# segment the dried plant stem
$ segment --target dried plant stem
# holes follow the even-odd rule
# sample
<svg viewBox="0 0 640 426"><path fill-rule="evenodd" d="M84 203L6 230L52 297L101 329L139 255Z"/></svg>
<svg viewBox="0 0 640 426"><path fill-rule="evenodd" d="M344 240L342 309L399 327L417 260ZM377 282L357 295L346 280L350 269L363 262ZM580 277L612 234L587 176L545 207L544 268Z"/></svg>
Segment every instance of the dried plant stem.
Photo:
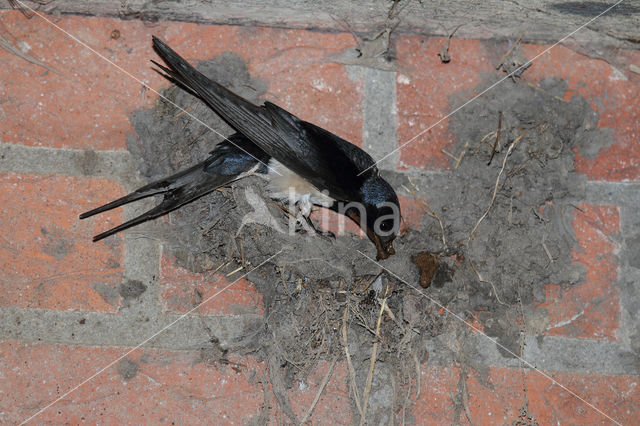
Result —
<svg viewBox="0 0 640 426"><path fill-rule="evenodd" d="M529 130L525 130L515 139L509 147L503 159L503 163L496 179L491 199L489 205L486 210L476 223L469 235L467 245L473 237L474 234L480 224L486 217L490 211L494 203L497 193L499 185L500 179L503 173L506 166L507 160L512 152L516 147L520 141L526 134Z"/></svg>
<svg viewBox="0 0 640 426"><path fill-rule="evenodd" d="M446 252L447 246L444 228L443 223L441 219L430 206L428 202L423 198L419 197L417 193L418 189L411 178L409 176L409 181L413 189L410 189L404 185L402 185L403 189L410 193L418 203L426 207L428 215L434 218L438 221L441 231L443 246L443 248Z"/></svg>
<svg viewBox="0 0 640 426"><path fill-rule="evenodd" d="M361 419L364 417L360 401L359 393L357 388L355 374L355 370L352 363L350 353L348 347L347 332L346 328L349 305L347 304L343 315L342 336L343 344L349 372L350 376L351 387L353 391L354 395L354 399Z"/></svg>
<svg viewBox="0 0 640 426"><path fill-rule="evenodd" d="M339 354L334 357L334 358L326 374L321 383L317 393L313 401L301 422L302 425L307 422L312 413L312 412L316 405L328 382L339 357Z"/></svg>
<svg viewBox="0 0 640 426"><path fill-rule="evenodd" d="M386 305L387 298L386 295L388 290L388 286L385 292L385 296L382 302L377 321L374 344L373 345L370 366L368 375L365 387L362 406L363 414L361 417L360 424L361 426L365 424L365 420L367 407L370 393L371 386L375 364L377 357L377 353L381 322L382 318Z"/></svg>

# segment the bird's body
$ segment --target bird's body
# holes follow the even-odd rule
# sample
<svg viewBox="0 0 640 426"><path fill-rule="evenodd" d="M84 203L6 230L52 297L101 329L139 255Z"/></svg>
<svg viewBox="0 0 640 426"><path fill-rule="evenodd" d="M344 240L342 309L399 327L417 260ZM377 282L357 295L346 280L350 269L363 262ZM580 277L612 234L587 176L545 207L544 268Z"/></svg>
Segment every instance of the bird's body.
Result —
<svg viewBox="0 0 640 426"><path fill-rule="evenodd" d="M198 165L165 179L150 184L120 199L80 216L84 218L151 195L164 194L162 203L147 213L120 226L95 237L95 241L142 222L157 217L220 187L254 173L264 173L269 181L269 193L272 198L298 204L303 214L308 215L312 205L322 205L344 214L360 224L377 247L379 258L385 258L394 253L391 244L399 227L400 211L397 196L389 184L379 176L374 160L360 148L317 126L301 120L294 115L272 103L266 102L261 106L254 105L201 74L164 43L153 37L154 48L167 66L156 63L168 79L202 100L237 132L215 148L208 159Z"/></svg>

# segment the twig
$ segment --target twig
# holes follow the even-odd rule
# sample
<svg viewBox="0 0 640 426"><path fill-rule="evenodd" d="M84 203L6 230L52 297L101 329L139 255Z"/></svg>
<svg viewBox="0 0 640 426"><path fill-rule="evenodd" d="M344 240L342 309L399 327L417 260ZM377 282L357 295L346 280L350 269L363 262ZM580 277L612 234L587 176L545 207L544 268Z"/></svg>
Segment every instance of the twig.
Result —
<svg viewBox="0 0 640 426"><path fill-rule="evenodd" d="M474 425L471 414L469 406L469 398L466 380L468 376L466 372L466 368L465 366L464 378L462 381L462 401L465 412L466 415L468 420L471 425L472 426Z"/></svg>
<svg viewBox="0 0 640 426"><path fill-rule="evenodd" d="M520 134L512 143L509 147L504 157L503 161L502 166L498 174L494 187L490 203L483 215L479 218L469 235L467 245L473 237L474 234L480 224L486 217L490 211L494 203L497 193L500 179L505 169L507 160L512 152L518 144L521 139L525 136L529 129L527 129Z"/></svg>
<svg viewBox="0 0 640 426"><path fill-rule="evenodd" d="M418 400L420 396L421 390L421 374L420 363L417 356L415 352L413 354L413 359L415 364L416 372L417 388L415 400ZM425 363L428 359L428 352L425 361Z"/></svg>
<svg viewBox="0 0 640 426"><path fill-rule="evenodd" d="M412 387L412 382L410 377L409 376L407 390L402 406L401 414L402 412L402 420L401 424L405 426L405 413L410 399Z"/></svg>
<svg viewBox="0 0 640 426"><path fill-rule="evenodd" d="M177 118L183 115L184 114L191 113L192 109L192 106L190 105L185 108L178 111L174 116L174 118Z"/></svg>
<svg viewBox="0 0 640 426"><path fill-rule="evenodd" d="M445 44L441 50L439 51L438 55L443 63L446 63L450 62L451 58L449 54L450 43L452 38L455 33L460 27L464 25L464 23L459 25L449 34L449 35Z"/></svg>
<svg viewBox="0 0 640 426"><path fill-rule="evenodd" d="M455 156L447 151L443 149L440 149L442 153L448 156L452 159L456 161L456 163L454 167L454 170L458 168L466 152L466 149L470 143L466 142L465 143L463 150L458 157Z"/></svg>
<svg viewBox="0 0 640 426"><path fill-rule="evenodd" d="M211 271L205 276L204 280L208 281L209 280L213 278L216 272L220 270L222 268L228 265L232 261L228 261L228 262L220 264L217 268Z"/></svg>
<svg viewBox="0 0 640 426"><path fill-rule="evenodd" d="M415 351L412 351L412 356L414 363L416 378L416 394L413 400L414 402L418 400L420 396L421 390L421 372L420 363L416 354ZM412 387L412 382L409 374L409 383L407 393L405 399L403 403L402 412L402 425L406 424L405 423L405 414L406 408L410 399ZM428 359L428 353L427 353L425 362Z"/></svg>
<svg viewBox="0 0 640 426"><path fill-rule="evenodd" d="M377 321L374 344L373 345L370 366L368 375L365 387L362 406L363 408L363 414L361 417L360 424L361 426L365 424L366 413L369 397L373 376L374 369L377 356L378 343L380 332L381 321L386 303L387 297L386 297L389 287L387 286L384 299L382 301L381 307Z"/></svg>
<svg viewBox="0 0 640 426"><path fill-rule="evenodd" d="M491 164L492 160L493 159L496 152L501 132L502 120L502 111L499 111L498 122L498 127L496 132L496 136L495 140L489 160L487 164L488 166Z"/></svg>
<svg viewBox="0 0 640 426"><path fill-rule="evenodd" d="M554 95L548 91L528 81L527 85L547 95L552 97L557 100L566 103L570 102L558 96Z"/></svg>
<svg viewBox="0 0 640 426"><path fill-rule="evenodd" d="M12 43L1 35L0 36L0 46L10 53L11 53L25 60L26 61L59 75L70 80L72 79L67 75L44 63L24 53L13 45Z"/></svg>
<svg viewBox="0 0 640 426"><path fill-rule="evenodd" d="M524 34L525 33L521 33L519 37L516 41L508 50L503 56L500 61L496 66L495 69L498 70L504 63L504 62L513 50L520 42Z"/></svg>
<svg viewBox="0 0 640 426"><path fill-rule="evenodd" d="M34 13L24 7L23 7L15 0L8 0L9 3L11 7L20 11L27 19L31 19L34 15ZM32 0L39 5L46 5L52 1L54 0ZM39 7L37 7L36 10L39 10Z"/></svg>
<svg viewBox="0 0 640 426"><path fill-rule="evenodd" d="M510 203L509 207L508 220L509 225L511 226L513 222L513 193L510 198Z"/></svg>
<svg viewBox="0 0 640 426"><path fill-rule="evenodd" d="M368 282L364 288L360 291L357 293L363 295L370 287L380 276L382 274L382 270L381 272Z"/></svg>
<svg viewBox="0 0 640 426"><path fill-rule="evenodd" d="M550 262L550 263L554 263L554 260L549 250L546 245L546 241L547 235L545 234L542 239L541 243L544 250Z"/></svg>
<svg viewBox="0 0 640 426"><path fill-rule="evenodd" d="M428 202L423 198L418 196L417 193L418 188L414 183L411 177L409 177L409 182L414 189L412 190L403 185L402 186L405 190L411 194L417 202L423 205L428 209L427 214L437 220L439 224L441 230L443 247L446 252L447 246L444 228L443 224L441 219L430 206Z"/></svg>
<svg viewBox="0 0 640 426"><path fill-rule="evenodd" d="M225 275L228 277L238 272L244 268L244 266L240 265L242 266L240 266L234 270L230 272L227 274Z"/></svg>
<svg viewBox="0 0 640 426"><path fill-rule="evenodd" d="M354 397L358 411L360 415L360 419L364 417L361 405L360 404L360 399L356 383L355 375L355 371L352 363L351 358L348 347L347 333L346 329L347 317L349 306L347 302L344 313L343 317L342 334L343 345L345 350L345 355L350 375L351 387L354 393Z"/></svg>
<svg viewBox="0 0 640 426"><path fill-rule="evenodd" d="M290 292L284 276L285 268L286 268L286 264L282 264L280 271L281 275L281 279L286 292L288 297L291 298L291 294Z"/></svg>
<svg viewBox="0 0 640 426"><path fill-rule="evenodd" d="M476 268L471 259L469 257L469 262L472 269L476 274L478 278L479 281L485 283L489 283L491 286L498 302L503 305L508 306L508 304L504 303L500 298L499 296L496 288L492 281L489 281L484 279Z"/></svg>
<svg viewBox="0 0 640 426"><path fill-rule="evenodd" d="M328 382L339 357L338 353L334 358L325 376L311 405L307 411L305 415L301 421L301 425L302 424L306 423L309 418Z"/></svg>

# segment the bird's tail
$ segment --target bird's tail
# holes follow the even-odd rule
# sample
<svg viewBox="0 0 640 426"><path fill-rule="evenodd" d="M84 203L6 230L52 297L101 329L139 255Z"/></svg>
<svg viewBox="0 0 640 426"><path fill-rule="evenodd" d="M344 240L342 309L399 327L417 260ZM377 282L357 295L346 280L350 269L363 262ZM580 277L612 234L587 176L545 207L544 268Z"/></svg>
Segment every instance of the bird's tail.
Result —
<svg viewBox="0 0 640 426"><path fill-rule="evenodd" d="M164 195L162 202L158 205L145 213L114 228L95 236L92 240L95 242L129 228L168 213L192 201L253 172L260 169L260 160L268 161L267 157L263 157L259 160L241 150L237 145L242 145L246 146L251 143L239 134L235 134L226 141L220 144L211 153L210 157L201 163L163 179L148 184L125 196L97 208L81 214L79 219L84 219L129 203L141 199L160 194Z"/></svg>

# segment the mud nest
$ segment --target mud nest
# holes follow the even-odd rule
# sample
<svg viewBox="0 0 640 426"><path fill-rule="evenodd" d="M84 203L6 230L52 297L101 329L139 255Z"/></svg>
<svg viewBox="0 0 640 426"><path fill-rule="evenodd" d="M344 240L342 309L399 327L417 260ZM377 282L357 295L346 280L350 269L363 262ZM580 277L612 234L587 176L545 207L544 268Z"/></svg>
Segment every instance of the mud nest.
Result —
<svg viewBox="0 0 640 426"><path fill-rule="evenodd" d="M571 285L579 281L584 271L572 263L571 251L576 247L571 221L579 199L583 199L585 179L573 171L574 153L584 141L607 140L595 127L598 118L583 98L564 99L565 81L548 80L535 87L519 82L507 81L452 116L450 127L458 142L449 149L455 158L449 169L434 173L383 173L402 196L415 199L425 212L420 225L404 230L395 242L396 254L382 264L395 274L388 273L361 253L374 257L375 249L368 240L351 233L335 237L313 234L300 225L291 236L287 212L265 195L265 180L254 176L204 197L171 214L169 222L156 221L153 234L180 265L194 272L210 271L223 264L228 272L241 266L248 271L282 249L282 253L248 275L264 299L264 325L227 349L267 360L273 388L284 411L291 414L285 389L304 377L322 360L344 359L347 351L360 400L368 378L371 382L368 419L378 424L403 411L415 393L417 366L426 360L428 342L448 332L456 343L451 346L451 363L468 363L479 375L487 374L459 353L470 330L460 320L481 320L488 335L497 337L502 355L509 358L520 353L522 327L530 333L541 333L548 323L548 312L535 306L544 300L544 286L549 282ZM144 181L164 176L202 160L221 139L162 99L153 109L133 113L132 120L136 133L129 140L129 149L140 162L139 169ZM200 70L239 94L255 102L268 90L265 82L251 77L243 60L231 53L199 65ZM232 131L204 105L174 86L163 94L223 134L230 135ZM411 260L421 252L433 253L438 264L425 290L419 284L421 271ZM474 93L459 93L450 98L451 109ZM374 374L369 379L373 345L376 349ZM360 409L352 397L355 412ZM477 92L492 83L488 80ZM356 394L350 380L351 395Z"/></svg>

